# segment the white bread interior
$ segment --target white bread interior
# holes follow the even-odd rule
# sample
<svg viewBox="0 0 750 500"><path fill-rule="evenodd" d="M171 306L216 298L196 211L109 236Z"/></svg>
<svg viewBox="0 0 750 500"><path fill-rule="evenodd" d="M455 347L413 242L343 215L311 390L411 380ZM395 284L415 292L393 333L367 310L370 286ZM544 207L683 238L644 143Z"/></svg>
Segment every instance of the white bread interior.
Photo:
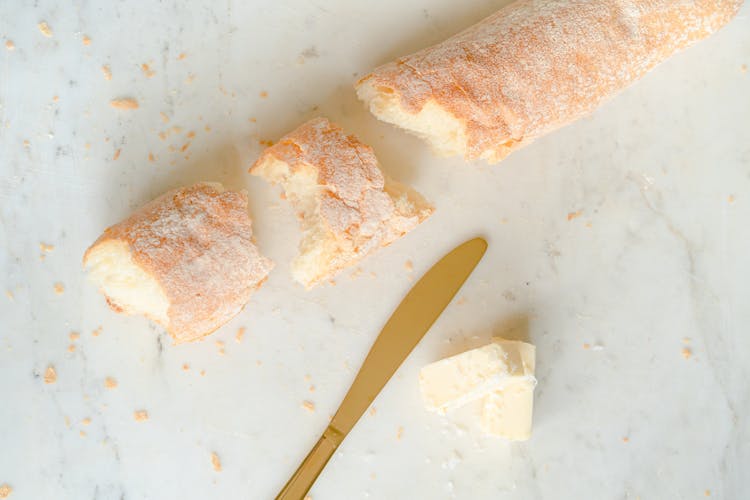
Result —
<svg viewBox="0 0 750 500"><path fill-rule="evenodd" d="M402 106L400 96L397 92L387 86L377 86L373 83L373 79L365 79L357 84L357 95L368 107L372 114L382 121L395 125L427 141L435 152L441 156L465 155L467 150L467 137L465 123L444 108L433 99L429 99L417 113L410 112Z"/></svg>
<svg viewBox="0 0 750 500"><path fill-rule="evenodd" d="M91 248L85 255L84 264L88 271L90 279L102 290L111 306L129 315L143 315L166 327L169 322L168 316L169 302L165 293L156 279L134 261L128 243L121 240L103 240Z"/></svg>

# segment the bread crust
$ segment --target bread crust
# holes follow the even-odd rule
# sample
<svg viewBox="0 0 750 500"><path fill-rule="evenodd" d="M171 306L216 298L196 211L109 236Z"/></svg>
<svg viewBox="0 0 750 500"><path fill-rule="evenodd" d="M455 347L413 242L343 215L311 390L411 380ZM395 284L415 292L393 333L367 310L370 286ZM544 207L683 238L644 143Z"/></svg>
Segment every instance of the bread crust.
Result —
<svg viewBox="0 0 750 500"><path fill-rule="evenodd" d="M92 252L103 243L118 241L125 243L134 262L158 282L169 302L168 323L163 325L177 342L193 341L211 333L240 312L254 290L261 286L273 266L272 262L261 255L253 242L251 224L247 211L248 199L246 193L227 190L217 183L199 183L192 186L169 191L140 208L123 221L108 228L87 251L83 259L85 267ZM123 312L123 308L110 297L105 297L112 310Z"/></svg>
<svg viewBox="0 0 750 500"><path fill-rule="evenodd" d="M420 134L401 120L391 118L372 101L395 94L402 112L417 115L427 104L436 105L455 119L463 130L463 156L469 160L482 158L494 162L539 137L592 112L598 105L635 81L676 52L712 34L730 21L742 4L742 0L519 0L446 41L379 67L356 83L358 93L377 117Z"/></svg>

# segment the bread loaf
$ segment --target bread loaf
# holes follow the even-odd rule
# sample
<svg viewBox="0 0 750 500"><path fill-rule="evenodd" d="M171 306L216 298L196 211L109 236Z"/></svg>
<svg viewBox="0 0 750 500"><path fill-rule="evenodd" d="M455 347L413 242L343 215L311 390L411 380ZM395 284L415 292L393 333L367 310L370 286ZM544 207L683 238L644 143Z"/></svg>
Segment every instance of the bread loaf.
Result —
<svg viewBox="0 0 750 500"><path fill-rule="evenodd" d="M251 223L247 211L247 194L226 190L219 183L200 183L193 186L170 191L140 208L125 220L107 229L85 253L83 263L91 278L100 288L111 308L119 313L144 315L166 328L176 342L192 341L209 334L228 321L244 307L251 293L261 285L273 266L271 261L260 255L252 240Z"/></svg>
<svg viewBox="0 0 750 500"><path fill-rule="evenodd" d="M438 153L497 162L514 150L549 132L588 114L604 101L638 79L674 53L710 35L723 26L737 13L743 0L519 0L446 41L380 67L356 83L357 93L376 117L425 138Z"/></svg>
<svg viewBox="0 0 750 500"><path fill-rule="evenodd" d="M293 277L308 289L331 278L339 271L352 265L375 250L392 242L414 228L431 214L433 209L417 192L384 176L372 149L324 118L315 118L280 139L278 143L266 149L249 172L282 185L286 196L298 212L304 232L299 255L292 264Z"/></svg>

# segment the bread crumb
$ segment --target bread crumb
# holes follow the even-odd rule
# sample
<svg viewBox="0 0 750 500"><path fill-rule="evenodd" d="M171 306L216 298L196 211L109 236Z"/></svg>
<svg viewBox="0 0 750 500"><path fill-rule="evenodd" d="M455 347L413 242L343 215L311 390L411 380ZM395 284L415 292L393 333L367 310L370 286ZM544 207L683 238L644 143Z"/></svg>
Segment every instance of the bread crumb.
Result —
<svg viewBox="0 0 750 500"><path fill-rule="evenodd" d="M84 425L87 426L91 424L91 418L87 417L80 422Z"/></svg>
<svg viewBox="0 0 750 500"><path fill-rule="evenodd" d="M54 245L42 243L39 243L40 250L43 252L50 252L55 249Z"/></svg>
<svg viewBox="0 0 750 500"><path fill-rule="evenodd" d="M13 41L11 40L6 40L5 45L5 46L8 51L12 51L15 50L15 45Z"/></svg>
<svg viewBox="0 0 750 500"><path fill-rule="evenodd" d="M273 146L274 142L275 141L263 139L259 139L259 143L260 145L268 147Z"/></svg>
<svg viewBox="0 0 750 500"><path fill-rule="evenodd" d="M371 416L375 416L377 412L377 408L374 406L372 406L369 411L369 413Z"/></svg>
<svg viewBox="0 0 750 500"><path fill-rule="evenodd" d="M102 330L102 326L100 326L98 327L92 331L92 336L97 337L101 334Z"/></svg>
<svg viewBox="0 0 750 500"><path fill-rule="evenodd" d="M159 138L163 141L166 140L167 136L167 133L163 131L158 133Z"/></svg>
<svg viewBox="0 0 750 500"><path fill-rule="evenodd" d="M112 74L109 65L103 65L101 68L105 80L111 80L112 78Z"/></svg>
<svg viewBox="0 0 750 500"><path fill-rule="evenodd" d="M195 74L191 73L186 77L185 82L186 84L190 84L194 81L195 77Z"/></svg>
<svg viewBox="0 0 750 500"><path fill-rule="evenodd" d="M136 410L133 415L135 420L135 421L140 422L146 421L149 419L149 415L147 411L145 410Z"/></svg>
<svg viewBox="0 0 750 500"><path fill-rule="evenodd" d="M400 441L401 440L403 436L404 428L401 426L399 426L397 430L396 437L396 439Z"/></svg>
<svg viewBox="0 0 750 500"><path fill-rule="evenodd" d="M143 74L146 78L151 78L155 75L155 71L153 71L147 63L143 63L142 65L141 63L141 70Z"/></svg>
<svg viewBox="0 0 750 500"><path fill-rule="evenodd" d="M87 433L81 430L82 431L79 431L80 438L81 437L86 437Z"/></svg>
<svg viewBox="0 0 750 500"><path fill-rule="evenodd" d="M205 131L207 132L211 132L211 127L209 125L205 125L204 128Z"/></svg>
<svg viewBox="0 0 750 500"><path fill-rule="evenodd" d="M237 343L241 343L246 330L245 327L239 327L237 331L235 337L235 339Z"/></svg>
<svg viewBox="0 0 750 500"><path fill-rule="evenodd" d="M55 293L59 295L63 294L65 289L63 284L59 282L58 282L54 284L54 289Z"/></svg>
<svg viewBox="0 0 750 500"><path fill-rule="evenodd" d="M730 194L727 198L728 203L733 204L736 200L735 196Z"/></svg>
<svg viewBox="0 0 750 500"><path fill-rule="evenodd" d="M589 343L583 343L583 349L587 350L591 347Z"/></svg>
<svg viewBox="0 0 750 500"><path fill-rule="evenodd" d="M114 108L120 110L129 110L136 109L140 106L136 99L128 97L123 98L119 98L111 100L110 105Z"/></svg>
<svg viewBox="0 0 750 500"><path fill-rule="evenodd" d="M71 331L69 335L69 339L73 342L79 339L80 339L80 333L79 333L75 331Z"/></svg>
<svg viewBox="0 0 750 500"><path fill-rule="evenodd" d="M681 353L684 359L688 360L689 359L692 357L692 351L688 348L687 347L683 347L681 351Z"/></svg>
<svg viewBox="0 0 750 500"><path fill-rule="evenodd" d="M186 58L186 54L183 52L184 53L180 53L177 58L179 60L184 60Z"/></svg>
<svg viewBox="0 0 750 500"><path fill-rule="evenodd" d="M13 301L14 299L14 295L11 290L6 290L6 296L7 296L9 300Z"/></svg>
<svg viewBox="0 0 750 500"><path fill-rule="evenodd" d="M186 363L185 362L182 366L182 370L184 371L188 371L190 368L188 364Z"/></svg>
<svg viewBox="0 0 750 500"><path fill-rule="evenodd" d="M13 490L13 488L6 483L7 484L4 484L0 485L0 499L4 499L9 497Z"/></svg>
<svg viewBox="0 0 750 500"><path fill-rule="evenodd" d="M206 371L205 370L201 370L200 373L201 376L205 376L206 375Z"/></svg>
<svg viewBox="0 0 750 500"><path fill-rule="evenodd" d="M121 153L121 149L116 149L113 156L113 161L118 159Z"/></svg>
<svg viewBox="0 0 750 500"><path fill-rule="evenodd" d="M306 382L310 382L311 380L311 376L308 374L307 373L304 377L304 379Z"/></svg>
<svg viewBox="0 0 750 500"><path fill-rule="evenodd" d="M265 99L266 98L268 97L268 92L266 91L261 91L259 94L260 97Z"/></svg>
<svg viewBox="0 0 750 500"><path fill-rule="evenodd" d="M462 296L456 301L456 305L461 305L466 303L467 301L467 299L466 298Z"/></svg>
<svg viewBox="0 0 750 500"><path fill-rule="evenodd" d="M622 442L627 444L628 442L629 444L629 437L623 437L622 440Z"/></svg>
<svg viewBox="0 0 750 500"><path fill-rule="evenodd" d="M707 489L706 491L705 489L704 495L707 497L711 496L711 491Z"/></svg>
<svg viewBox="0 0 750 500"><path fill-rule="evenodd" d="M76 348L77 347L73 344L70 344L68 347L67 351L71 353L75 352Z"/></svg>
<svg viewBox="0 0 750 500"><path fill-rule="evenodd" d="M39 23L38 24L38 28L39 30L42 34L43 35L48 38L53 36L53 32L50 26L44 21L43 21Z"/></svg>
<svg viewBox="0 0 750 500"><path fill-rule="evenodd" d="M118 382L112 377L106 377L104 383L105 387L108 389L113 389L117 387L118 386Z"/></svg>
<svg viewBox="0 0 750 500"><path fill-rule="evenodd" d="M303 401L302 406L304 409L312 413L313 412L315 411L315 406L313 402L309 401L305 400L307 401Z"/></svg>
<svg viewBox="0 0 750 500"><path fill-rule="evenodd" d="M567 215L567 220L570 221L581 216L583 213L583 211L579 210L580 211L573 212L569 212Z"/></svg>
<svg viewBox="0 0 750 500"><path fill-rule="evenodd" d="M310 393L315 391L315 387L314 385L310 385L308 389Z"/></svg>
<svg viewBox="0 0 750 500"><path fill-rule="evenodd" d="M183 144L180 149L181 152L185 152L189 147L191 143L190 142L186 142L188 143Z"/></svg>
<svg viewBox="0 0 750 500"><path fill-rule="evenodd" d="M52 365L48 365L48 366L45 371L44 378L44 382L47 384L52 384L56 383L57 379L57 374L55 369Z"/></svg>
<svg viewBox="0 0 750 500"><path fill-rule="evenodd" d="M252 123L256 123L257 121L258 120L254 117L250 117L249 119L248 117L248 121Z"/></svg>
<svg viewBox="0 0 750 500"><path fill-rule="evenodd" d="M256 366L262 366L263 362L260 360L256 360Z"/></svg>
<svg viewBox="0 0 750 500"><path fill-rule="evenodd" d="M91 44L91 38L87 35L83 35L82 40L83 45L87 46Z"/></svg>
<svg viewBox="0 0 750 500"><path fill-rule="evenodd" d="M408 272L413 272L414 268L413 264L411 260L407 260L404 265L405 270Z"/></svg>
<svg viewBox="0 0 750 500"><path fill-rule="evenodd" d="M746 74L748 70L748 66L746 64L742 64L740 67L740 71L744 74L745 72Z"/></svg>
<svg viewBox="0 0 750 500"><path fill-rule="evenodd" d="M218 472L222 471L222 465L219 457L216 452L212 452L211 455L211 461L214 471Z"/></svg>
<svg viewBox="0 0 750 500"><path fill-rule="evenodd" d="M30 146L30 141L28 140L24 140L23 143L24 148L29 148Z"/></svg>
<svg viewBox="0 0 750 500"><path fill-rule="evenodd" d="M195 131L189 131L186 135L187 137L191 139L194 138L196 134Z"/></svg>
<svg viewBox="0 0 750 500"><path fill-rule="evenodd" d="M152 152L149 152L148 157L149 162L153 162L155 161L155 157Z"/></svg>
<svg viewBox="0 0 750 500"><path fill-rule="evenodd" d="M58 95L54 95L52 99L54 103L55 102L59 102L60 99Z"/></svg>

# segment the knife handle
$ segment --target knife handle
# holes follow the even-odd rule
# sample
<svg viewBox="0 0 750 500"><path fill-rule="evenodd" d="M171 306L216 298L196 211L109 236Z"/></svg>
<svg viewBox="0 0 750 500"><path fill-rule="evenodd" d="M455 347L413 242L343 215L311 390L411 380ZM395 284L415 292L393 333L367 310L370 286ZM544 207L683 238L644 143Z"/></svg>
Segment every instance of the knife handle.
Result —
<svg viewBox="0 0 750 500"><path fill-rule="evenodd" d="M343 440L344 435L335 428L329 425L324 432L318 441L278 495L276 496L276 500L302 500L313 484L335 451Z"/></svg>

